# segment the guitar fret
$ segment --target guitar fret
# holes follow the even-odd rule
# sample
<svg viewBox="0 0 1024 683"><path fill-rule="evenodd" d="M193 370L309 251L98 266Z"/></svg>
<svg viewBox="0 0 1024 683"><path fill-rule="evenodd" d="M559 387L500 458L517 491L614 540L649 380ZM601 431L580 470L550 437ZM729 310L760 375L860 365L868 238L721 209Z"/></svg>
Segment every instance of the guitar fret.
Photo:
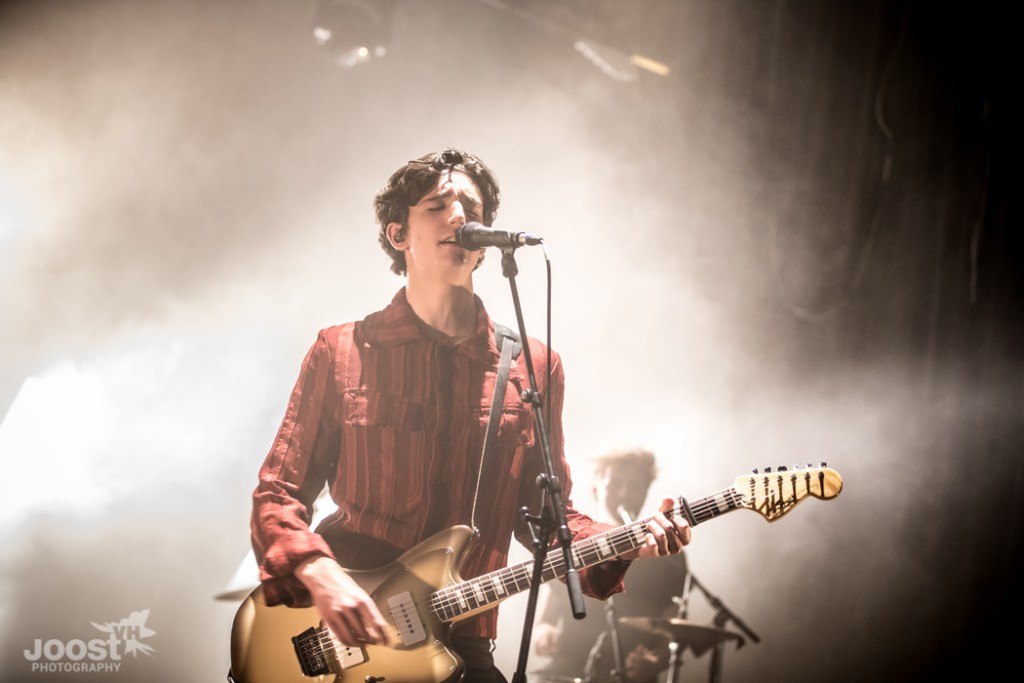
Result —
<svg viewBox="0 0 1024 683"><path fill-rule="evenodd" d="M591 544L589 540L573 550L573 554L572 554L574 566L579 567L589 566L590 562L589 559L590 553L589 549ZM559 575L563 575L567 569L566 567L560 565L560 570Z"/></svg>
<svg viewBox="0 0 1024 683"><path fill-rule="evenodd" d="M700 523L735 509L740 505L741 498L736 489L732 488L700 500L693 504L690 509L696 523Z"/></svg>
<svg viewBox="0 0 1024 683"><path fill-rule="evenodd" d="M485 604L497 601L499 594L495 589L493 584L494 578L485 575L479 579L479 584L484 597Z"/></svg>
<svg viewBox="0 0 1024 683"><path fill-rule="evenodd" d="M474 580L477 595L478 595L480 604L485 605L490 603L496 601L497 596L492 589L489 577L486 575Z"/></svg>
<svg viewBox="0 0 1024 683"><path fill-rule="evenodd" d="M574 562L576 566L586 566L586 563L582 554L582 548L578 548L572 547L571 550Z"/></svg>
<svg viewBox="0 0 1024 683"><path fill-rule="evenodd" d="M457 603L464 611L468 611L468 606L465 597L463 589L456 587L452 591L454 597Z"/></svg>
<svg viewBox="0 0 1024 683"><path fill-rule="evenodd" d="M431 605L436 615L443 621L451 618L455 616L450 610L450 603L447 599L447 595L451 592L447 589L443 589L438 591L432 596Z"/></svg>
<svg viewBox="0 0 1024 683"><path fill-rule="evenodd" d="M514 587L510 592L514 593L522 590L519 585L519 581L517 576L518 572L516 569L514 569L509 573L512 579Z"/></svg>
<svg viewBox="0 0 1024 683"><path fill-rule="evenodd" d="M506 569L499 571L498 576L501 578L496 578L496 582L500 583L502 595L508 595L513 594L518 591L518 586L515 580L515 575L514 570Z"/></svg>
<svg viewBox="0 0 1024 683"><path fill-rule="evenodd" d="M541 580L543 583L556 578L561 575L556 567L560 567L560 551L552 551L547 554L543 565L541 575Z"/></svg>
<svg viewBox="0 0 1024 683"><path fill-rule="evenodd" d="M631 524L623 529L623 532L615 543L616 555L619 555L629 551L639 546L645 534Z"/></svg>

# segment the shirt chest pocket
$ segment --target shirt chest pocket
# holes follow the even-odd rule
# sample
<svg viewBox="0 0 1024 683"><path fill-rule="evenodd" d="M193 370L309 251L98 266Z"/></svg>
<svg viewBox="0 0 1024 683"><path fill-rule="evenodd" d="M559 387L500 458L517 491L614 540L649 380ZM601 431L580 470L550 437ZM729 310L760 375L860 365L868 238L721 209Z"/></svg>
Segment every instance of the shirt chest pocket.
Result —
<svg viewBox="0 0 1024 683"><path fill-rule="evenodd" d="M345 474L334 485L353 509L359 510L370 519L413 520L424 502L424 479L429 469L430 448L427 442L423 406L402 396L380 392L350 391L342 395L342 444L340 456L343 463L339 469Z"/></svg>
<svg viewBox="0 0 1024 683"><path fill-rule="evenodd" d="M345 431L349 434L350 445L356 446L359 452L367 448L381 454L389 453L393 457L406 459L425 456L432 449L428 443L431 439L443 450L457 448L479 453L488 426L490 406L456 407L448 411L440 411L437 406L416 402L404 396L383 392L353 391L345 394L343 398ZM495 447L503 450L532 446L534 442L533 417L525 404L509 401L503 406L493 437Z"/></svg>
<svg viewBox="0 0 1024 683"><path fill-rule="evenodd" d="M343 419L346 426L357 427L376 427L389 429L401 432L422 431L424 424L424 406L399 395L380 392L347 392L343 398L344 413Z"/></svg>
<svg viewBox="0 0 1024 683"><path fill-rule="evenodd" d="M524 408L517 409L506 406L501 413L494 438L494 443L501 447L515 447L519 446L528 447L532 446L534 442L532 424L533 419L528 409ZM482 432L486 433L489 420L489 409L479 416Z"/></svg>

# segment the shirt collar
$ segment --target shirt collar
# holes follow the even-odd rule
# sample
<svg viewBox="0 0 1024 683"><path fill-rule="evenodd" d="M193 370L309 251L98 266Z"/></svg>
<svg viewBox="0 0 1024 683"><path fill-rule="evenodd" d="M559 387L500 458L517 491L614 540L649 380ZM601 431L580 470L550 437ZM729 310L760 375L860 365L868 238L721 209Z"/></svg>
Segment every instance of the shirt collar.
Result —
<svg viewBox="0 0 1024 683"><path fill-rule="evenodd" d="M443 333L429 326L416 315L407 299L406 288L402 287L396 294L389 305L381 311L372 314L362 321L360 333L361 341L377 348L391 348L417 341L429 340L441 345L450 346L457 352L486 361L493 361L499 356L492 323L480 298L474 294L477 313L477 327L474 336L458 344L453 344L452 339Z"/></svg>

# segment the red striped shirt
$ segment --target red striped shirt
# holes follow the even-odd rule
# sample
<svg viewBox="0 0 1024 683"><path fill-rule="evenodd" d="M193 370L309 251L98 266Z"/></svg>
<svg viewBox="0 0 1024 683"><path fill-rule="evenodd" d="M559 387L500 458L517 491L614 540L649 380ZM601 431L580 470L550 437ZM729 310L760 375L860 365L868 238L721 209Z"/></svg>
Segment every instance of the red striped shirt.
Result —
<svg viewBox="0 0 1024 683"><path fill-rule="evenodd" d="M323 329L305 358L276 439L261 470L255 495L251 531L269 604L309 605L309 595L292 573L301 562L316 556L330 556L352 570L380 567L434 533L458 524L474 525L481 532L462 560L459 573L467 579L505 566L514 533L529 547L529 536L519 517L522 505L538 512L541 496L536 478L544 469L531 408L520 398L529 385L523 353L511 368L487 476L481 481L474 520L473 503L480 460L500 356L492 323L479 299L477 334L459 345L421 321L408 305L403 288L388 307L361 321ZM571 508L571 476L565 459L561 424L564 378L560 360L555 353L548 373L546 346L530 338L530 351L541 396L550 391L550 416L545 418L553 460L569 507L569 529L577 539L609 529ZM600 599L620 590L627 562L611 561L580 573L584 591ZM312 504L326 483L338 508L312 533L309 528ZM496 637L496 609L469 621L472 634Z"/></svg>

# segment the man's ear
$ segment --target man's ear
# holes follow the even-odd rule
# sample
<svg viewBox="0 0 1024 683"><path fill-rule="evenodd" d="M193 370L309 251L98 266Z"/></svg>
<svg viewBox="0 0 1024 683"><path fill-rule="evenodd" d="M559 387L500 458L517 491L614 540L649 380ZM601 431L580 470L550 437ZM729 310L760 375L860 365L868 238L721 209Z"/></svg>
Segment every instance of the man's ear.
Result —
<svg viewBox="0 0 1024 683"><path fill-rule="evenodd" d="M393 248L400 251L406 250L408 242L405 229L401 223L395 222L391 222L386 227L386 235Z"/></svg>

